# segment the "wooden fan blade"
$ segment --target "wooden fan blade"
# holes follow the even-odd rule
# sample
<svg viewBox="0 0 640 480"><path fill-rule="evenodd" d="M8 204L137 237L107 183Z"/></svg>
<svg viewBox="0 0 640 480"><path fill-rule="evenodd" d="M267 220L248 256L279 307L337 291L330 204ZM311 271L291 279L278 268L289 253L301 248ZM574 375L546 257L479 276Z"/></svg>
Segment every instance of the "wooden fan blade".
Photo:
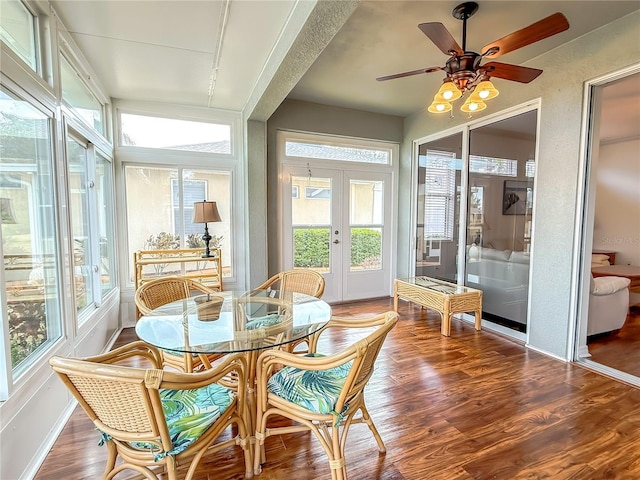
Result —
<svg viewBox="0 0 640 480"><path fill-rule="evenodd" d="M481 69L487 72L489 76L523 83L529 83L540 75L543 71L543 70L520 66L498 62L490 62L481 66Z"/></svg>
<svg viewBox="0 0 640 480"><path fill-rule="evenodd" d="M443 24L439 22L430 22L419 24L418 27L439 49L447 55L451 55L453 53L460 55L464 53L461 48L453 37Z"/></svg>
<svg viewBox="0 0 640 480"><path fill-rule="evenodd" d="M569 28L569 22L562 13L558 12L547 17L520 30L514 32L485 46L482 50L483 54L489 57L494 58L509 52L523 47L559 33ZM496 48L498 50L493 53Z"/></svg>
<svg viewBox="0 0 640 480"><path fill-rule="evenodd" d="M377 81L382 81L410 76L424 73L428 73L444 69L441 67L427 67L429 68L424 68L412 71L394 74L380 77L376 78Z"/></svg>

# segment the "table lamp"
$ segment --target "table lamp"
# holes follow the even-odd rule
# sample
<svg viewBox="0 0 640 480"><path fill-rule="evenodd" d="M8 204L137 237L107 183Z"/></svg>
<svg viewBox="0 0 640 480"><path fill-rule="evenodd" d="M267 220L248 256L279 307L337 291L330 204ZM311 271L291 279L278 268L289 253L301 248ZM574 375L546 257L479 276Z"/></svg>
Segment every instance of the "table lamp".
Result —
<svg viewBox="0 0 640 480"><path fill-rule="evenodd" d="M216 202L206 200L201 202L194 202L194 208L193 223L204 223L205 227L204 234L202 238L205 243L205 251L202 258L211 258L209 245L211 238L208 229L208 222L220 222L221 220L217 207Z"/></svg>

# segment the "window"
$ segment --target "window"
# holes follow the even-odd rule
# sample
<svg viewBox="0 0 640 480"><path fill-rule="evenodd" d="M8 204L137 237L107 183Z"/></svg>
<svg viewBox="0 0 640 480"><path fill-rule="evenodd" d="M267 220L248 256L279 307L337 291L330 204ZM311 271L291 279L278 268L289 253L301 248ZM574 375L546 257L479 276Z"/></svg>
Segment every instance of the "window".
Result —
<svg viewBox="0 0 640 480"><path fill-rule="evenodd" d="M329 199L331 192L330 188L316 187L305 187L305 198L310 199Z"/></svg>
<svg viewBox="0 0 640 480"><path fill-rule="evenodd" d="M0 38L6 44L34 71L38 71L38 55L36 33L36 18L26 6L21 1L15 0L7 0L2 2L0 18Z"/></svg>
<svg viewBox="0 0 640 480"><path fill-rule="evenodd" d="M358 147L349 147L329 145L317 143L290 141L285 141L285 155L290 156L308 158L354 162L359 162L389 165L391 157L391 151L388 149L374 149Z"/></svg>
<svg viewBox="0 0 640 480"><path fill-rule="evenodd" d="M114 211L114 175L113 164L106 158L99 154L96 157L96 176L95 185L97 204L96 212L97 216L98 240L99 247L98 249L101 292L103 297L116 286L115 251L115 226L113 213Z"/></svg>
<svg viewBox="0 0 640 480"><path fill-rule="evenodd" d="M211 200L216 202L222 221L207 225L212 239L209 247L219 246L222 250L223 268L223 276L232 276L233 254L234 256L231 228L231 173L227 171L200 169L180 169L165 167L154 167L127 165L125 169L125 185L127 201L127 213L129 258L133 258L133 253L139 250L192 248L203 248L204 225L192 223L194 201ZM133 271L129 278L133 280Z"/></svg>
<svg viewBox="0 0 640 480"><path fill-rule="evenodd" d="M85 83L80 75L64 55L60 55L60 68L63 100L68 103L85 123L103 135L105 135L104 124L104 108L102 104Z"/></svg>
<svg viewBox="0 0 640 480"><path fill-rule="evenodd" d="M61 336L61 301L57 247L58 229L55 219L55 176L53 170L51 119L22 98L2 87L0 93L0 143L2 147L2 161L0 165L0 201L2 242L0 246L4 263L5 297L7 303L2 305L2 319L8 326L11 368L15 380L32 364L38 360L45 349ZM1 387L3 400L6 396L6 390ZM3 368L1 375L8 370Z"/></svg>
<svg viewBox="0 0 640 480"><path fill-rule="evenodd" d="M517 160L488 157L483 157L475 155L470 155L469 158L470 172L475 173L480 173L490 175L517 177L518 174L517 169L518 164Z"/></svg>
<svg viewBox="0 0 640 480"><path fill-rule="evenodd" d="M121 134L120 143L124 146L133 146L151 148L156 148L225 154L231 154L231 126L227 124L221 124L137 115L122 113L120 117L121 121Z"/></svg>
<svg viewBox="0 0 640 480"><path fill-rule="evenodd" d="M95 300L92 281L91 256L91 233L89 213L91 211L89 189L89 163L87 157L87 147L70 136L67 140L68 176L69 188L69 208L71 216L71 225L73 241L73 254L72 259L74 274L74 289L76 310L80 312L90 305L94 305Z"/></svg>
<svg viewBox="0 0 640 480"><path fill-rule="evenodd" d="M79 323L89 318L88 314L100 304L102 299L115 285L115 235L113 217L113 172L111 162L97 153L94 145L70 134L67 139L67 151L69 198L69 208L71 220L71 232L73 240L72 250L73 254L72 260L74 284L74 297Z"/></svg>
<svg viewBox="0 0 640 480"><path fill-rule="evenodd" d="M178 181L174 179L172 183L173 212L174 218L174 233L180 232L183 224L181 212L180 214L181 199L184 198L184 235L187 240L186 247L191 248L189 244L189 236L194 234L202 236L200 225L192 223L194 202L199 202L206 199L207 185L205 181L197 180L185 180L183 183L183 193L182 197L180 195ZM195 248L200 245L194 245Z"/></svg>
<svg viewBox="0 0 640 480"><path fill-rule="evenodd" d="M456 185L456 168L458 164L453 153L427 150L425 165L424 187L425 191L424 202L424 238L431 240L453 240Z"/></svg>

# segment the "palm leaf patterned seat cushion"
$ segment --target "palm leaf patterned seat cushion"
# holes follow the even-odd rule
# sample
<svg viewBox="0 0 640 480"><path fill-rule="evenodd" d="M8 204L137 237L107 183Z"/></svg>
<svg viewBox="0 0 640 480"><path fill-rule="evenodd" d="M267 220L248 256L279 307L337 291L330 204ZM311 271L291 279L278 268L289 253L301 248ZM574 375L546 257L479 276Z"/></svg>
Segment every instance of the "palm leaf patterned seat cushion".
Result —
<svg viewBox="0 0 640 480"><path fill-rule="evenodd" d="M267 389L274 394L286 400L312 412L324 414L335 413L335 406L351 368L352 360L340 366L325 370L316 371L306 370L288 366L281 369L268 380ZM320 357L324 355L318 354L308 354L304 356Z"/></svg>
<svg viewBox="0 0 640 480"><path fill-rule="evenodd" d="M234 391L226 387L216 384L212 384L198 389L186 390L160 390L160 396L169 431L174 448L167 452L158 452L155 456L156 461L168 455L175 455L185 450L201 436L222 414L232 403L235 395ZM132 447L140 449L154 449L154 445L142 442L132 442Z"/></svg>
<svg viewBox="0 0 640 480"><path fill-rule="evenodd" d="M270 314L260 317L255 317L246 323L246 329L251 330L260 328L273 326L281 323L283 317L275 312L274 314Z"/></svg>

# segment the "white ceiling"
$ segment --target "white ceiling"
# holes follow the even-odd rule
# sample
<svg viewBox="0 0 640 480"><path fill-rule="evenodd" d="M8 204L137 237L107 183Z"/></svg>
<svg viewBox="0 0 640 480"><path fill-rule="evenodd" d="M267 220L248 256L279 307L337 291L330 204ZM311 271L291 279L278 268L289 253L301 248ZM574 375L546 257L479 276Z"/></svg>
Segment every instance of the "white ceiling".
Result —
<svg viewBox="0 0 640 480"><path fill-rule="evenodd" d="M152 101L242 111L247 105L284 31L291 23L297 0L239 0L85 1L53 0L52 4L75 41L89 60L111 98ZM451 12L459 1L362 0L354 12L288 95L288 98L400 116L406 116L424 107L442 80L443 72L437 72L382 82L375 81L375 77L432 66L442 66L447 58L416 26L421 22L441 21L461 45L462 22L452 17ZM479 11L467 21L467 49L478 51L486 44L558 11L564 13L570 24L569 30L501 56L499 61L536 67L535 57L640 8L639 1L479 1ZM518 83L499 80L499 89L518 88ZM216 76L214 93L210 97L207 90ZM623 115L624 102L619 102L621 109L616 115Z"/></svg>
<svg viewBox="0 0 640 480"><path fill-rule="evenodd" d="M133 1L111 0L52 0L52 5L74 40L91 64L102 84L112 98L158 102L208 107L238 111L243 109L296 1L294 0L261 1L183 0L143 0ZM215 88L210 99L209 88L215 77Z"/></svg>

